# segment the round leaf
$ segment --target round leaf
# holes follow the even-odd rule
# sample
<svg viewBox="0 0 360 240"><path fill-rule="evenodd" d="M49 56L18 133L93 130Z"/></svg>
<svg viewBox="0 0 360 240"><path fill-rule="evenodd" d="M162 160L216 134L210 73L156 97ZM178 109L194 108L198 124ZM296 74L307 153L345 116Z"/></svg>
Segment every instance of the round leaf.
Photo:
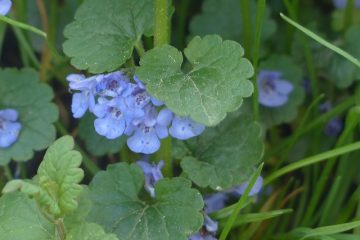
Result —
<svg viewBox="0 0 360 240"><path fill-rule="evenodd" d="M192 67L190 71L185 73L181 70L183 59L182 53L172 46L166 45L148 51L142 58L140 62L141 67L137 69L136 74L146 85L148 91L157 98L161 100L175 113L181 116L189 116L195 121L212 127L225 118L227 112L235 111L242 103L244 97L249 97L253 91L253 87L251 83L248 79L252 76L253 70L252 66L248 60L242 57L244 52L241 46L237 43L233 41L223 41L218 35L211 35L203 38L195 37L184 51L187 58Z"/></svg>
<svg viewBox="0 0 360 240"><path fill-rule="evenodd" d="M153 26L154 12L153 0L87 0L80 6L75 15L75 21L68 25L64 31L64 36L69 39L63 45L64 51L68 56L72 58L71 63L79 69L87 69L93 73L100 73L115 70L123 64L130 58L135 44L141 37L144 32L149 32Z"/></svg>
<svg viewBox="0 0 360 240"><path fill-rule="evenodd" d="M130 165L123 163L110 165L106 171L99 172L95 177L90 186L90 197L93 203L93 207L89 217L89 221L99 223L105 230L116 234L120 240L125 239L132 239L143 240L147 239L168 240L186 240L189 235L197 230L201 227L203 219L202 215L199 211L202 209L203 205L202 197L198 191L191 188L191 182L183 178L163 179L156 183L155 188L156 197L152 199L152 203L147 203L139 198L139 193L143 192L144 176L140 168L136 164Z"/></svg>

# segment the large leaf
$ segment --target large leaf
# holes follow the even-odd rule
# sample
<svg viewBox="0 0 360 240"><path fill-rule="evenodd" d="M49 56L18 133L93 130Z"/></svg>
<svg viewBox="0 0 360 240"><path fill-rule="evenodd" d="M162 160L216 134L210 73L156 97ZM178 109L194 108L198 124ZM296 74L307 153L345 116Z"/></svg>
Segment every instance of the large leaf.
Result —
<svg viewBox="0 0 360 240"><path fill-rule="evenodd" d="M36 199L39 203L40 207L49 214L57 218L61 217L75 210L78 205L78 197L81 195L83 188L79 183L83 178L84 174L82 169L79 168L81 161L81 155L79 152L72 150L74 146L74 141L70 136L66 136L59 139L48 149L42 162L39 167L38 172L33 181L14 180L9 182L4 188L3 192L10 192L18 189L23 192Z"/></svg>
<svg viewBox="0 0 360 240"><path fill-rule="evenodd" d="M94 126L94 121L95 117L90 114L86 114L80 121L79 127L78 129L80 138L84 140L86 148L92 155L97 156L101 156L110 153L116 153L120 151L123 146L126 142L126 137L124 136L114 139L109 140L105 137L100 135L95 131Z"/></svg>
<svg viewBox="0 0 360 240"><path fill-rule="evenodd" d="M50 101L53 97L53 93L50 87L45 84L41 84L38 80L38 75L34 70L28 69L19 70L11 69L0 69L0 110L9 108L14 109L19 112L19 121L22 125L22 129L16 142L11 146L7 148L0 148L0 165L5 165L12 159L16 161L26 161L33 157L33 150L41 150L47 147L54 141L56 132L55 128L52 123L58 118L58 108Z"/></svg>
<svg viewBox="0 0 360 240"><path fill-rule="evenodd" d="M289 98L286 104L282 106L278 107L267 107L260 105L261 120L264 125L269 127L278 124L290 122L296 118L298 111L298 107L303 101L305 97L305 90L302 85L304 80L301 69L294 64L289 57L279 55L275 55L260 64L260 70L278 71L282 73L282 79L289 81L294 87L293 91L289 94Z"/></svg>
<svg viewBox="0 0 360 240"><path fill-rule="evenodd" d="M87 69L93 73L98 73L115 70L123 64L129 59L133 51L134 46L145 32L150 32L153 26L154 12L154 0L86 0L77 11L75 15L75 21L70 24L65 28L64 35L68 39L63 45L65 53L72 58L71 63L79 69Z"/></svg>
<svg viewBox="0 0 360 240"><path fill-rule="evenodd" d="M106 171L99 172L95 177L90 186L90 197L93 203L93 207L89 219L91 222L95 222L101 225L106 231L115 233L120 240L127 239L145 240L149 239L166 240L186 240L189 235L199 229L202 224L202 215L199 211L202 209L203 205L202 197L198 191L191 188L191 182L183 178L163 179L156 183L155 188L156 197L147 203L138 196L141 194L145 194L143 189L144 181L144 176L141 169L135 164L129 165L125 163L118 163L120 164L110 165Z"/></svg>
<svg viewBox="0 0 360 240"><path fill-rule="evenodd" d="M118 238L113 234L109 234L105 233L102 227L94 223L83 223L85 224L78 225L69 232L66 239L69 240L118 240Z"/></svg>
<svg viewBox="0 0 360 240"><path fill-rule="evenodd" d="M219 36L211 35L203 38L197 37L193 39L185 50L185 55L192 67L189 72L182 72L183 57L181 53L174 47L166 45L148 51L142 58L140 62L141 67L137 69L136 73L141 80L145 83L148 91L163 102L173 111L177 114L183 116L189 116L194 120L209 126L215 125L225 118L227 112L233 111L240 107L244 97L250 96L253 90L253 86L249 80L253 73L253 69L249 61L242 57L244 52L241 46L237 43L233 41L223 41Z"/></svg>
<svg viewBox="0 0 360 240"><path fill-rule="evenodd" d="M238 0L207 0L203 2L202 13L193 18L190 24L190 31L192 35L198 35L203 36L207 34L219 34L225 39L229 39L242 42L243 35L241 10L240 1ZM276 24L270 17L270 12L267 8L263 20L263 26L261 36L263 40L268 38L276 31ZM256 6L255 1L251 1L250 3L253 26L255 26L256 16Z"/></svg>
<svg viewBox="0 0 360 240"><path fill-rule="evenodd" d="M17 192L14 193L6 194L0 198L0 239L19 240L55 240L55 226L45 219L39 211L34 200L29 199L25 194Z"/></svg>
<svg viewBox="0 0 360 240"><path fill-rule="evenodd" d="M235 116L230 116L216 128L209 128L200 136L195 139L188 142L188 146L193 152L193 156L188 156L182 159L181 165L184 171L193 182L202 187L210 187L217 190L227 189L247 181L255 169L256 164L260 162L263 152L262 133L260 125L254 122L249 118L241 116Z"/></svg>

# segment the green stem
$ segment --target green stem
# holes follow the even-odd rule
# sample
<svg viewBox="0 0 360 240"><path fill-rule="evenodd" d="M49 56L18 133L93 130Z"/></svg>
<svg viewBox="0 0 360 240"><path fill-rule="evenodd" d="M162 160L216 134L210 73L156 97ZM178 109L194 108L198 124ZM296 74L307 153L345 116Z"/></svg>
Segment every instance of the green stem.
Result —
<svg viewBox="0 0 360 240"><path fill-rule="evenodd" d="M55 224L58 235L60 239L61 240L65 240L66 238L66 233L64 224L63 219L58 219Z"/></svg>
<svg viewBox="0 0 360 240"><path fill-rule="evenodd" d="M170 31L169 24L170 23L168 15L168 0L155 0L155 27L154 44L155 48L164 44L168 44L169 42ZM164 175L168 177L172 177L172 159L171 138L167 138L162 141L160 149L155 156L157 158L156 161L163 160L165 161L164 170Z"/></svg>
<svg viewBox="0 0 360 240"><path fill-rule="evenodd" d="M310 165L323 161L327 159L341 155L347 153L358 150L360 149L360 141L357 141L357 142L338 148L318 154L298 161L294 163L288 165L274 172L267 177L264 181L264 185L267 185L279 177L293 171L304 167Z"/></svg>
<svg viewBox="0 0 360 240"><path fill-rule="evenodd" d="M155 0L155 25L154 44L155 48L164 44L168 44L169 42L169 29L168 8L168 0Z"/></svg>
<svg viewBox="0 0 360 240"><path fill-rule="evenodd" d="M47 37L47 34L41 30L30 25L17 21L5 16L0 15L0 20L5 22L11 25L25 30L30 31L41 36L45 38Z"/></svg>
<svg viewBox="0 0 360 240"><path fill-rule="evenodd" d="M345 33L347 29L348 29L352 22L353 18L355 2L355 0L348 0L347 3L345 10L343 25L343 29L342 29Z"/></svg>
<svg viewBox="0 0 360 240"><path fill-rule="evenodd" d="M4 171L4 175L5 175L8 181L13 180L13 176L10 168L9 165L4 165L3 167Z"/></svg>
<svg viewBox="0 0 360 240"><path fill-rule="evenodd" d="M17 39L24 52L29 58L33 64L38 70L40 66L40 64L36 56L26 38L23 32L19 29L13 26L12 28Z"/></svg>
<svg viewBox="0 0 360 240"><path fill-rule="evenodd" d="M242 20L242 24L243 42L245 51L245 55L249 55L248 52L252 53L253 48L251 48L252 42L253 33L252 32L252 21L250 13L250 1L248 0L240 0L241 14Z"/></svg>
<svg viewBox="0 0 360 240"><path fill-rule="evenodd" d="M139 56L142 57L145 52L145 50L142 42L141 39L135 44L135 48Z"/></svg>
<svg viewBox="0 0 360 240"><path fill-rule="evenodd" d="M253 76L253 80L254 87L253 100L253 107L254 119L256 122L259 118L259 112L258 93L257 74L258 70L258 66L260 47L261 39L261 35L263 23L263 16L265 11L266 1L267 0L259 0L257 5L256 20L255 40L253 54L254 78Z"/></svg>

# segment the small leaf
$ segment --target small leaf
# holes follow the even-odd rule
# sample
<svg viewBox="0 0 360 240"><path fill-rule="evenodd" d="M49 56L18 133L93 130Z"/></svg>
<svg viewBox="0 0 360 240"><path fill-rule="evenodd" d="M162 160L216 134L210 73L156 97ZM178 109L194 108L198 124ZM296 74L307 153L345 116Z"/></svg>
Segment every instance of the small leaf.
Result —
<svg viewBox="0 0 360 240"><path fill-rule="evenodd" d="M113 234L109 234L105 233L102 227L97 224L93 223L82 223L84 224L78 225L75 228L71 229L66 239L69 240L118 240L118 238Z"/></svg>
<svg viewBox="0 0 360 240"><path fill-rule="evenodd" d="M115 233L120 240L127 239L132 239L143 240L147 239L168 240L186 240L189 235L197 230L201 227L203 219L202 215L199 211L202 209L203 205L202 197L198 191L191 188L191 182L183 178L163 179L156 183L155 188L156 197L151 199L151 203L147 203L139 197L140 193L144 194L143 186L144 184L144 176L140 168L136 164L129 165L125 163L119 163L108 167L107 171L102 171L96 175L90 186L90 197L93 203L93 207L89 217L89 221L98 223L107 231Z"/></svg>
<svg viewBox="0 0 360 240"><path fill-rule="evenodd" d="M210 187L217 190L230 188L240 184L248 180L251 175L255 170L255 165L259 163L262 157L263 151L263 146L261 134L261 129L260 125L254 122L247 117L242 116L240 117L234 115L230 116L216 128L209 128L200 136L194 140L188 141L188 145L193 151L193 156L185 157L180 164L184 171L193 182L201 187Z"/></svg>
<svg viewBox="0 0 360 240"><path fill-rule="evenodd" d="M125 136L118 138L109 140L105 137L100 135L95 131L94 126L94 116L90 114L86 114L80 121L79 127L78 129L80 138L84 140L86 148L92 155L97 156L101 156L105 155L109 153L113 154L119 152L122 148L126 142Z"/></svg>
<svg viewBox="0 0 360 240"><path fill-rule="evenodd" d="M6 194L0 198L0 239L23 240L23 239L30 240L55 240L55 230L54 225L47 221L39 211L34 200L29 199L25 194L17 192Z"/></svg>
<svg viewBox="0 0 360 240"><path fill-rule="evenodd" d="M12 159L16 161L25 161L32 158L34 150L38 151L46 148L54 141L56 134L56 130L52 123L56 121L58 117L58 110L55 104L50 102L53 97L53 93L51 89L48 85L40 83L38 79L38 75L34 70L30 69L17 70L15 69L0 69L0 110L7 109L15 109L19 115L18 121L23 125L19 136L16 142L8 148L0 148L0 165L5 165Z"/></svg>
<svg viewBox="0 0 360 240"><path fill-rule="evenodd" d="M72 58L71 62L76 68L84 70L87 69L93 73L100 73L108 71L113 71L122 65L131 57L134 46L144 33L150 33L153 26L154 20L154 5L152 0L86 0L78 9L75 16L75 21L70 24L65 28L64 35L68 40L63 44L64 51L68 56Z"/></svg>
<svg viewBox="0 0 360 240"><path fill-rule="evenodd" d="M235 111L242 103L244 97L249 97L253 91L253 87L251 83L248 79L252 76L253 70L252 66L248 60L242 57L244 52L241 46L237 43L233 41L223 41L219 36L211 35L203 38L195 37L184 51L187 58L193 69L186 73L181 70L183 62L183 56L176 48L166 45L148 51L142 58L140 62L141 67L137 69L136 73L141 80L147 84L147 90L157 98L163 101L172 111L181 116L189 116L195 121L212 127L225 118L227 112Z"/></svg>
<svg viewBox="0 0 360 240"><path fill-rule="evenodd" d="M260 64L260 70L264 70L277 71L282 73L282 79L290 82L294 87L293 91L289 94L289 98L286 104L282 106L278 107L267 107L260 105L261 119L262 123L266 126L269 127L283 123L288 123L295 119L297 115L299 105L304 101L305 95L305 91L302 85L303 78L301 69L294 64L292 62L290 58L286 56L274 55L265 61Z"/></svg>
<svg viewBox="0 0 360 240"><path fill-rule="evenodd" d="M83 178L84 174L82 169L79 168L81 161L81 155L79 152L72 150L74 146L74 141L70 136L66 136L59 139L52 145L48 149L42 162L39 167L38 172L33 181L14 180L7 183L3 191L5 193L13 191L18 189L23 192L36 199L43 210L56 218L63 217L64 215L73 211L77 208L78 204L77 199L82 193L83 187L78 184Z"/></svg>

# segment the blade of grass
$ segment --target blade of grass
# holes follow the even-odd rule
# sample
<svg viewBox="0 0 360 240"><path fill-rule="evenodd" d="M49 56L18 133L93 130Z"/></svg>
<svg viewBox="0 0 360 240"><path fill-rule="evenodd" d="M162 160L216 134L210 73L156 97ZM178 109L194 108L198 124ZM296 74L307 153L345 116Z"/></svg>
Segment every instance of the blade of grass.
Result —
<svg viewBox="0 0 360 240"><path fill-rule="evenodd" d="M358 67L360 68L360 61L347 52L336 46L327 41L319 36L315 33L297 23L286 16L280 12L280 16L287 22L295 27L299 30L306 34L309 37L326 47L340 55L348 60Z"/></svg>
<svg viewBox="0 0 360 240"><path fill-rule="evenodd" d="M234 223L237 218L240 211L242 207L245 203L248 198L248 194L249 194L257 179L259 177L264 164L263 162L254 173L250 179L249 183L244 193L240 198L238 202L235 204L235 208L234 210L228 219L221 233L219 240L225 240L231 229Z"/></svg>
<svg viewBox="0 0 360 240"><path fill-rule="evenodd" d="M305 215L303 220L303 224L306 224L312 217L313 212L315 211L321 197L324 192L327 181L332 170L336 162L336 157L332 157L334 158L329 159L326 164L320 178L317 182L315 190L312 198L311 199ZM345 128L338 140L335 146L337 148L345 145L345 144L350 137L352 137L353 131L357 126L360 120L360 107L353 107L349 112L346 121Z"/></svg>
<svg viewBox="0 0 360 240"><path fill-rule="evenodd" d="M322 236L330 235L347 231L355 228L360 226L360 221L354 221L347 223L334 225L323 227L315 228L310 230L310 233L307 234L299 240L302 240L315 237Z"/></svg>
<svg viewBox="0 0 360 240"><path fill-rule="evenodd" d="M233 227L236 227L244 224L256 222L260 222L265 220L273 218L286 214L293 212L293 210L291 209L279 209L281 210L276 210L272 211L257 213L244 214L239 216L238 217L235 221L233 225Z"/></svg>
<svg viewBox="0 0 360 240"><path fill-rule="evenodd" d="M341 155L347 153L358 150L360 149L360 141L357 141L357 142L341 147L321 153L298 161L288 165L274 172L266 178L265 178L264 182L264 186L267 185L276 179L288 173L301 168L323 161L327 159Z"/></svg>

